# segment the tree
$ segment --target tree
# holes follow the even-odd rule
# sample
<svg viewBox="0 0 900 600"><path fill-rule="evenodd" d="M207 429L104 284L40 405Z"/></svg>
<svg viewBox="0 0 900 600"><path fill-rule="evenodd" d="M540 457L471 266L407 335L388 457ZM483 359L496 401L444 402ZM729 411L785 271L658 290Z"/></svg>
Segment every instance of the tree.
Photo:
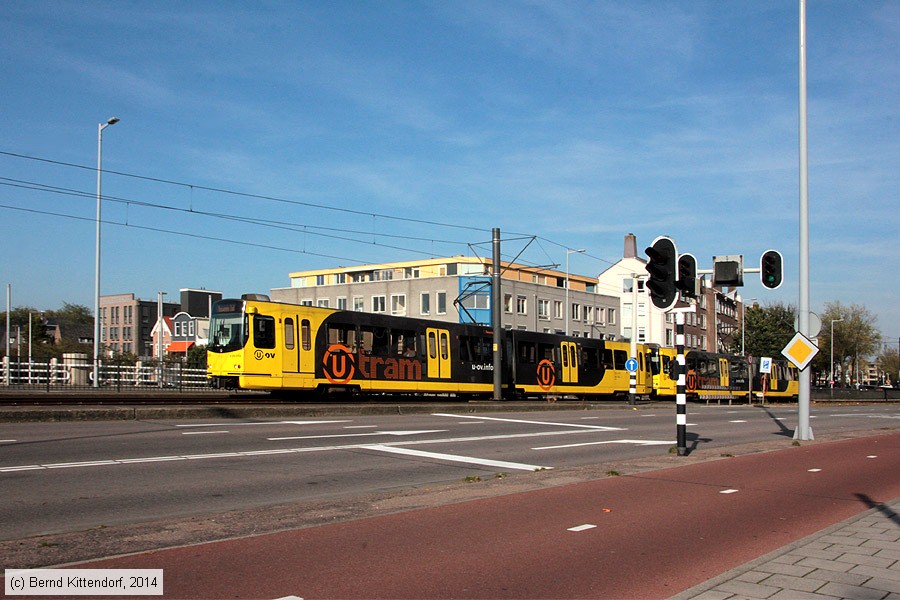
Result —
<svg viewBox="0 0 900 600"><path fill-rule="evenodd" d="M897 348L887 348L877 357L877 362L879 369L886 375L885 384L888 381L895 383L900 382L900 355Z"/></svg>
<svg viewBox="0 0 900 600"><path fill-rule="evenodd" d="M73 304L63 303L63 309L46 311L45 315L49 318L55 318L62 322L77 324L93 324L94 319L92 310L85 306Z"/></svg>
<svg viewBox="0 0 900 600"><path fill-rule="evenodd" d="M881 346L881 336L875 327L876 317L865 307L854 304L846 307L839 302L826 303L821 319L823 328L819 336L820 355L816 358L816 365L830 371L829 363L832 343L831 332L832 321L834 321L834 334L833 345L834 351L835 373L841 373L840 381L857 381L859 373L863 371L862 362L866 362L878 352Z"/></svg>
<svg viewBox="0 0 900 600"><path fill-rule="evenodd" d="M10 351L13 356L21 351L23 357L27 356L29 343L31 347L33 359L43 358L45 348L49 340L46 334L45 322L43 317L44 313L36 308L28 306L20 307L12 308L10 312L10 337L18 339L16 335L21 334L20 340L16 345L11 347ZM6 327L6 311L0 313L0 330L5 331ZM5 354L5 338L4 343L0 349L0 355ZM29 341L29 320L31 327L31 337Z"/></svg>
<svg viewBox="0 0 900 600"><path fill-rule="evenodd" d="M195 346L189 349L186 357L185 364L186 368L202 369L206 369L207 365L207 348L204 344L203 346Z"/></svg>
<svg viewBox="0 0 900 600"><path fill-rule="evenodd" d="M756 305L745 308L744 319L744 342L745 352L750 355L756 356L781 357L781 351L794 335L794 322L797 314L794 306L780 303L774 303L763 307ZM733 338L731 350L735 353L740 353L741 347L741 333L739 329Z"/></svg>

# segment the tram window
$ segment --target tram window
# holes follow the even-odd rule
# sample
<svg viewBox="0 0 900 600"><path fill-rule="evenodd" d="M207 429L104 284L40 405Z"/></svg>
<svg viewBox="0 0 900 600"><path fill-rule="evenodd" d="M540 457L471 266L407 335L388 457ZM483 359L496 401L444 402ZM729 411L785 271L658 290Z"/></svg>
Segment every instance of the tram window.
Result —
<svg viewBox="0 0 900 600"><path fill-rule="evenodd" d="M311 325L309 319L304 319L301 323L301 332L302 348L304 351L308 351L312 348L311 339Z"/></svg>
<svg viewBox="0 0 900 600"><path fill-rule="evenodd" d="M374 334L372 352L374 354L390 354L390 339L388 329L380 327L375 327L373 332Z"/></svg>
<svg viewBox="0 0 900 600"><path fill-rule="evenodd" d="M256 315L253 320L254 326L253 337L254 347L262 349L275 349L275 320L272 316Z"/></svg>
<svg viewBox="0 0 900 600"><path fill-rule="evenodd" d="M288 350L293 350L295 341L294 336L295 331L294 328L294 319L289 317L284 319L284 332L285 348Z"/></svg>
<svg viewBox="0 0 900 600"><path fill-rule="evenodd" d="M459 340L460 354L460 361L467 362L483 363L492 361L492 342L486 338L470 336L460 336Z"/></svg>
<svg viewBox="0 0 900 600"><path fill-rule="evenodd" d="M732 379L739 378L746 378L748 374L748 365L743 361L737 359L730 363L730 376Z"/></svg>
<svg viewBox="0 0 900 600"><path fill-rule="evenodd" d="M582 347L582 356L581 358L583 367L592 370L596 369L600 366L599 355L599 349L595 348L586 348Z"/></svg>
<svg viewBox="0 0 900 600"><path fill-rule="evenodd" d="M434 359L437 357L437 344L436 335L434 331L428 331L428 344L429 358Z"/></svg>
<svg viewBox="0 0 900 600"><path fill-rule="evenodd" d="M621 370L625 368L625 364L628 359L628 353L624 350L615 350L614 353L615 369Z"/></svg>
<svg viewBox="0 0 900 600"><path fill-rule="evenodd" d="M361 327L360 332L362 349L369 353L376 355L384 355L390 353L390 338L389 331L383 327Z"/></svg>
<svg viewBox="0 0 900 600"><path fill-rule="evenodd" d="M536 360L536 346L534 343L524 342L519 342L518 347L518 352L519 362L525 364L535 364Z"/></svg>
<svg viewBox="0 0 900 600"><path fill-rule="evenodd" d="M539 344L538 349L538 356L543 360L545 359L554 362L558 362L556 353L557 349L555 346L546 344Z"/></svg>
<svg viewBox="0 0 900 600"><path fill-rule="evenodd" d="M408 330L392 330L391 333L392 340L391 345L392 349L398 354L409 356L411 357L416 356L416 335L414 331Z"/></svg>
<svg viewBox="0 0 900 600"><path fill-rule="evenodd" d="M613 350L606 347L603 351L603 365L605 369L614 369L613 354Z"/></svg>
<svg viewBox="0 0 900 600"><path fill-rule="evenodd" d="M330 323L327 328L327 339L329 345L336 344L341 344L349 346L353 343L355 336L355 327L353 324L337 323Z"/></svg>
<svg viewBox="0 0 900 600"><path fill-rule="evenodd" d="M446 332L442 332L440 336L440 356L441 360L445 360L449 358L449 337Z"/></svg>

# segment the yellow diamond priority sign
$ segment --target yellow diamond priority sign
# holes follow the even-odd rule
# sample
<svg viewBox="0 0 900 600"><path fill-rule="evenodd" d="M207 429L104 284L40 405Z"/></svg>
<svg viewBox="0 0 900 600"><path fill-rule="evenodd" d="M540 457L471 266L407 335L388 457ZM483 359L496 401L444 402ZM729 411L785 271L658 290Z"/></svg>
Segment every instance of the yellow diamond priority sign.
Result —
<svg viewBox="0 0 900 600"><path fill-rule="evenodd" d="M790 360L798 369L802 370L806 368L818 352L818 347L801 333L797 333L782 351L782 354Z"/></svg>

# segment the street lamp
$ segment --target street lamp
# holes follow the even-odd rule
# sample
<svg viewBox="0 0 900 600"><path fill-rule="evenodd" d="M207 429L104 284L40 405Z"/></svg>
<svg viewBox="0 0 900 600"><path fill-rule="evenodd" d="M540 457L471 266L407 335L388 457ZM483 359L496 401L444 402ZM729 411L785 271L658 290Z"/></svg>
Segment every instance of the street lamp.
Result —
<svg viewBox="0 0 900 600"><path fill-rule="evenodd" d="M566 276L565 285L566 289L565 300L565 305L564 309L565 313L565 334L569 336L569 315L570 311L569 300L569 256L573 253L584 253L586 249L566 249Z"/></svg>
<svg viewBox="0 0 900 600"><path fill-rule="evenodd" d="M121 119L112 117L104 123L98 124L97 174L96 213L95 279L94 308L94 332L93 355L93 387L99 387L99 347L101 335L100 310L101 234L101 201L102 149L102 132L108 126L116 124Z"/></svg>
<svg viewBox="0 0 900 600"><path fill-rule="evenodd" d="M834 369L833 358L834 352L833 348L834 344L833 342L834 332L834 323L843 321L843 318L836 319L831 319L831 331L830 344L831 348L830 367L830 394L833 398L834 376Z"/></svg>

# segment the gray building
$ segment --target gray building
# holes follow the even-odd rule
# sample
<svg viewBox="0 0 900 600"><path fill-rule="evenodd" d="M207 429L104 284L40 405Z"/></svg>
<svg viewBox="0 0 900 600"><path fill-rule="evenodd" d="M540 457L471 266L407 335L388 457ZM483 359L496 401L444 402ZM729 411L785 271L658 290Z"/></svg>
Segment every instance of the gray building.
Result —
<svg viewBox="0 0 900 600"><path fill-rule="evenodd" d="M475 257L458 256L414 261L290 273L291 287L270 289L272 300L298 304L429 319L450 322L491 324L490 297L491 261ZM618 331L616 318L619 308L619 298L597 293L597 279L558 271L504 263L501 281L502 307L501 319L503 328L558 333L569 332L572 336L613 339Z"/></svg>

